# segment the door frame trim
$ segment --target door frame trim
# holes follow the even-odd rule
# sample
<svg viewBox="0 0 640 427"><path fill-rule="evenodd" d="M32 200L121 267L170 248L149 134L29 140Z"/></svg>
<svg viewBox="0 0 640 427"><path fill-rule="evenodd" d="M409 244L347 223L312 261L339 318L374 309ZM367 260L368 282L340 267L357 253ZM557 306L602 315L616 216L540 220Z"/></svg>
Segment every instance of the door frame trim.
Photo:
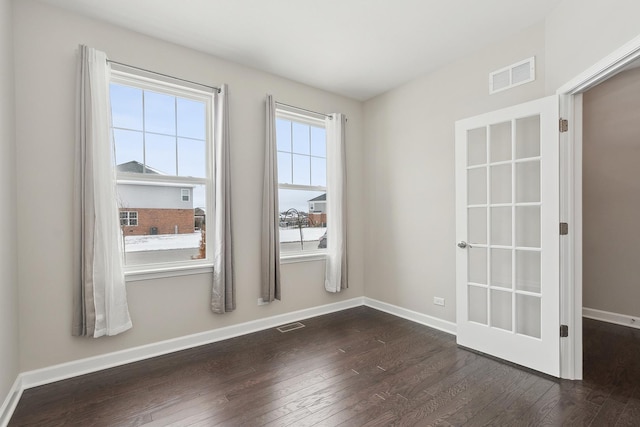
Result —
<svg viewBox="0 0 640 427"><path fill-rule="evenodd" d="M570 231L565 239L561 239L560 256L560 313L561 323L569 326L569 338L561 339L560 352L560 366L561 378L579 380L583 378L582 296L583 292L582 269L582 241L583 236L582 223L582 94L589 89L620 72L626 66L640 57L640 36L637 36L596 63L560 87L556 92L560 99L560 116L569 120L568 132L560 134L560 183L561 187L560 214L561 221L569 223Z"/></svg>

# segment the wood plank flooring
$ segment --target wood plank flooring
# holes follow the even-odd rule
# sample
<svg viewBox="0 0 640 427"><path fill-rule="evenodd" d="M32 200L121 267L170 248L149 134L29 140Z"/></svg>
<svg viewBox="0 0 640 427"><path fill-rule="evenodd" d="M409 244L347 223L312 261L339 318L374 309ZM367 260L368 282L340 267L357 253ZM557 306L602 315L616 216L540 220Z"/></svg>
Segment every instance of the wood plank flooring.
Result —
<svg viewBox="0 0 640 427"><path fill-rule="evenodd" d="M455 337L366 307L360 307L303 321L305 328L285 333L268 330L31 389L25 391L9 425L14 426L299 426L427 426L538 426L590 425L597 426L640 426L640 330L588 320L584 320L585 380L580 382L557 380L459 348L455 345Z"/></svg>

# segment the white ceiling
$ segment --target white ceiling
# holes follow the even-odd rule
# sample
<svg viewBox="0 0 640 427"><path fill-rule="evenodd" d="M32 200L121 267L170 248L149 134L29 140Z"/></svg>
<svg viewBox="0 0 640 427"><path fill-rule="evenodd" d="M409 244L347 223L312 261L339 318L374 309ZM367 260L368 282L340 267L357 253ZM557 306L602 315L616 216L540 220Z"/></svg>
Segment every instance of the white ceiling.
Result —
<svg viewBox="0 0 640 427"><path fill-rule="evenodd" d="M127 28L313 86L361 100L365 100L442 66L471 52L541 21L562 0L187 0L41 0L48 3Z"/></svg>

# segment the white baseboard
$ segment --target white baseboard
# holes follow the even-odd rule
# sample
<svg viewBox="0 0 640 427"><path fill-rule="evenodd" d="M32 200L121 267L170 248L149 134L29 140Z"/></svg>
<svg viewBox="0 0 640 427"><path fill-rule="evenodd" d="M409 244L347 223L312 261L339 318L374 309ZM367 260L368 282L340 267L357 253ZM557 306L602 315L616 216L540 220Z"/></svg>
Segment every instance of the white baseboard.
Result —
<svg viewBox="0 0 640 427"><path fill-rule="evenodd" d="M390 304L366 297L364 299L364 305L368 306L375 309L386 312L405 319L445 332L455 335L457 330L457 325L455 323L427 315Z"/></svg>
<svg viewBox="0 0 640 427"><path fill-rule="evenodd" d="M366 297L359 297L344 301L297 311L181 337L115 352L56 365L19 374L15 383L0 410L0 427L6 426L24 390L30 388L126 364L212 343L314 317L364 305L412 321L452 334L456 333L457 324Z"/></svg>
<svg viewBox="0 0 640 427"><path fill-rule="evenodd" d="M224 340L305 319L363 305L363 298L355 298L348 300L261 319L168 340L97 356L78 360L22 373L22 388L26 389L45 384L134 362L186 349Z"/></svg>
<svg viewBox="0 0 640 427"><path fill-rule="evenodd" d="M583 317L606 322L630 327L640 329L640 317L636 317L627 315L609 312L585 307L583 307Z"/></svg>
<svg viewBox="0 0 640 427"><path fill-rule="evenodd" d="M0 426L3 427L7 426L12 415L19 401L21 396L24 389L22 385L22 376L19 374L14 383L2 405L0 408Z"/></svg>

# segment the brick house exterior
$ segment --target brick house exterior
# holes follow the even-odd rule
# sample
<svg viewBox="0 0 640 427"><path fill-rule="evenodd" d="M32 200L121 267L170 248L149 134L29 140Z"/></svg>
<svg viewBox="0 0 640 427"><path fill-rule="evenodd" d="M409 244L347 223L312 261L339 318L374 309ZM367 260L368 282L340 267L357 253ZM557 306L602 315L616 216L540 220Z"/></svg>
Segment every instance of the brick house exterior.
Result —
<svg viewBox="0 0 640 427"><path fill-rule="evenodd" d="M195 232L194 209L169 209L121 208L120 212L137 212L137 226L131 226L127 225L123 226L123 231L125 236L132 235L171 234L178 234L191 233Z"/></svg>
<svg viewBox="0 0 640 427"><path fill-rule="evenodd" d="M308 216L310 225L314 227L319 227L326 226L327 222L326 205L326 193L325 193L308 201L309 207Z"/></svg>
<svg viewBox="0 0 640 427"><path fill-rule="evenodd" d="M194 208L194 186L187 184L178 184L170 182L151 182L122 180L117 183L120 218L124 235L185 234L195 232L196 214L197 209L199 223L205 223L204 211L200 208ZM161 173L136 161L133 161L118 165L118 172L133 173L158 174Z"/></svg>

